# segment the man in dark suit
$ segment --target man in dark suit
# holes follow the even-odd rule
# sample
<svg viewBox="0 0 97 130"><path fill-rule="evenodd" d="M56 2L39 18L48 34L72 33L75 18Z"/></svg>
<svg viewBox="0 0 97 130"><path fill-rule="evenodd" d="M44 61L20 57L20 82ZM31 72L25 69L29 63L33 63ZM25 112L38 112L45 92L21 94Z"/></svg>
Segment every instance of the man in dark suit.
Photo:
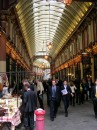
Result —
<svg viewBox="0 0 97 130"><path fill-rule="evenodd" d="M91 98L92 86L94 86L93 82L92 84L92 80L93 79L89 78L87 79L87 83L89 91L89 98Z"/></svg>
<svg viewBox="0 0 97 130"><path fill-rule="evenodd" d="M30 83L30 88L33 92L34 90L34 85L31 81Z"/></svg>
<svg viewBox="0 0 97 130"><path fill-rule="evenodd" d="M77 89L75 90L76 96L76 103L80 105L81 100L80 87L80 79L79 78L75 78L74 82L73 80L75 86L76 86Z"/></svg>
<svg viewBox="0 0 97 130"><path fill-rule="evenodd" d="M72 91L71 93L71 89L69 85L67 85L67 81L65 80L64 79L63 85L61 90L62 96L63 101L65 110L65 115L67 118L68 114L68 110L70 97L70 93L73 97Z"/></svg>
<svg viewBox="0 0 97 130"><path fill-rule="evenodd" d="M25 129L27 130L31 129L29 130L33 130L34 128L34 110L36 109L37 105L37 101L36 94L30 89L30 85L31 84L27 83L24 85L26 92L24 94L24 121Z"/></svg>
<svg viewBox="0 0 97 130"><path fill-rule="evenodd" d="M60 90L60 96L59 105L60 107L62 97L61 90L62 85L63 87L63 81L62 80L57 78L56 81L56 85L59 86Z"/></svg>
<svg viewBox="0 0 97 130"><path fill-rule="evenodd" d="M50 117L51 121L54 121L54 118L56 118L56 115L58 110L58 106L60 98L60 90L58 86L56 86L56 82L54 81L52 81L52 86L49 87L49 92L48 90L49 94L48 92L49 96L50 110Z"/></svg>
<svg viewBox="0 0 97 130"><path fill-rule="evenodd" d="M97 118L97 78L95 81L95 84L92 88L92 96L93 104L94 108L95 118Z"/></svg>

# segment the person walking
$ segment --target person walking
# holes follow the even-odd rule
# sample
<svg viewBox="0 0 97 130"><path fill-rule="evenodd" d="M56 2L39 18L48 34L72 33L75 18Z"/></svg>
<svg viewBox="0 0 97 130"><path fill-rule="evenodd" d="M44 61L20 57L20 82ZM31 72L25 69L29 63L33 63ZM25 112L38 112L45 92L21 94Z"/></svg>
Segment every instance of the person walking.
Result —
<svg viewBox="0 0 97 130"><path fill-rule="evenodd" d="M73 95L71 89L69 85L67 85L67 80L64 80L63 85L61 90L62 96L63 101L65 110L65 117L68 117L68 110L70 98L70 95L74 96Z"/></svg>
<svg viewBox="0 0 97 130"><path fill-rule="evenodd" d="M75 86L76 86L77 89L75 91L76 99L76 103L79 104L80 104L80 82L79 78L75 78L74 82L73 80Z"/></svg>
<svg viewBox="0 0 97 130"><path fill-rule="evenodd" d="M26 130L30 130L28 129L33 130L34 130L34 110L36 109L37 105L37 101L36 94L34 93L35 92L30 89L30 85L31 84L27 83L24 85L26 92L24 94L24 125Z"/></svg>
<svg viewBox="0 0 97 130"><path fill-rule="evenodd" d="M88 99L88 93L89 89L87 83L85 79L82 79L82 81L81 85L83 89L84 99L84 101L87 101Z"/></svg>
<svg viewBox="0 0 97 130"><path fill-rule="evenodd" d="M53 85L49 87L49 92L48 90L49 97L49 101L50 105L49 103L50 107L50 117L51 121L54 121L54 118L56 118L56 116L58 109L60 97L60 90L58 86L57 86L55 81L53 79L52 84Z"/></svg>
<svg viewBox="0 0 97 130"><path fill-rule="evenodd" d="M38 80L36 80L37 88L37 95L40 106L40 108L44 109L43 100L43 94L44 90L42 82Z"/></svg>
<svg viewBox="0 0 97 130"><path fill-rule="evenodd" d="M70 97L71 101L71 105L75 106L75 92L77 88L76 87L72 81L70 82L70 86L73 96L71 95Z"/></svg>
<svg viewBox="0 0 97 130"><path fill-rule="evenodd" d="M90 100L91 98L92 86L94 85L91 78L89 78L87 79L87 83L89 90L89 95L88 93Z"/></svg>

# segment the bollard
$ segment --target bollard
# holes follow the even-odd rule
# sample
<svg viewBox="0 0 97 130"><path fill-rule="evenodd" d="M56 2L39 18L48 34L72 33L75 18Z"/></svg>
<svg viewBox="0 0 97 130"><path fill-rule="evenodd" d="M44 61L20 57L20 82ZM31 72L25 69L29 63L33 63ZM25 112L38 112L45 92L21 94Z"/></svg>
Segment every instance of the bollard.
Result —
<svg viewBox="0 0 97 130"><path fill-rule="evenodd" d="M36 130L44 130L44 120L45 110L44 110L40 108L36 110L35 109L36 121Z"/></svg>

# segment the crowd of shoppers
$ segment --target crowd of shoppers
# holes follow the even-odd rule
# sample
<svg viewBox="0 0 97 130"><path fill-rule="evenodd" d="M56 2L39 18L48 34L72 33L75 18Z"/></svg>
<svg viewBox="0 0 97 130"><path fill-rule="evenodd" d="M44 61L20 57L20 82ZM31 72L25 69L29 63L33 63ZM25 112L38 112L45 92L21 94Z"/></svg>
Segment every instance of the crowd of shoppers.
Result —
<svg viewBox="0 0 97 130"><path fill-rule="evenodd" d="M49 79L48 81L42 81L38 79L34 80L35 81L30 81L26 79L22 80L22 83L19 84L18 89L19 92L18 93L21 97L22 101L22 104L20 108L22 115L22 120L24 123L25 129L28 130L33 130L34 128L34 112L36 108L41 108L44 109L44 102L43 97L45 93L47 96L47 105L49 106L50 112L50 119L52 122L56 118L58 111L59 106L60 108L61 100L62 100L64 107L64 113L65 117L68 117L68 111L69 105L75 106L76 104L80 105L84 103L89 100L92 100L93 102L95 117L96 119L97 117L97 80L96 78L94 85L92 82L91 78L84 79L80 80L78 79L74 79L69 82L68 82L66 78L63 80L58 80L58 78L57 78L53 80ZM11 95L17 94L17 84L14 81L10 87L7 87L5 83L3 85L2 91L0 94L1 97L7 93L13 94ZM38 107L37 106L37 98L38 100Z"/></svg>
<svg viewBox="0 0 97 130"><path fill-rule="evenodd" d="M91 78L83 79L82 80L74 79L69 82L68 82L66 78L63 81L61 80L56 79L54 80L49 79L48 81L41 81L37 79L32 84L30 81L30 88L33 92L36 87L36 93L40 108L45 109L44 107L44 103L43 98L44 92L47 96L47 105L49 106L50 112L50 119L52 122L56 118L58 110L58 109L60 106L61 100L62 100L64 107L64 111L65 117L68 117L68 111L69 105L75 106L76 104L80 105L83 104L89 100L92 100L94 108L95 116L97 119L97 97L96 92L97 88L94 87L97 87L97 79L93 85Z"/></svg>
<svg viewBox="0 0 97 130"><path fill-rule="evenodd" d="M49 92L47 88L48 93L47 96L47 100L49 100L50 104L49 103L50 107L50 119L53 121L56 116L58 109L58 108L60 105L61 98L63 101L65 111L65 115L67 118L68 114L68 108L71 103L72 106L76 106L74 105L76 104L80 105L83 104L89 100L91 101L92 99L93 103L95 116L96 119L97 117L97 79L96 79L94 84L89 76L89 78L80 80L76 79L69 82L71 83L67 83L67 81L65 78L62 82L62 80L58 80L58 79L49 83L49 85L51 89L50 88L51 92L50 90ZM56 106L57 104L57 108ZM51 96L48 96L49 95ZM54 109L55 108L57 109Z"/></svg>
<svg viewBox="0 0 97 130"><path fill-rule="evenodd" d="M68 117L68 111L69 105L75 106L76 104L80 105L83 104L89 100L93 100L94 107L94 111L97 111L96 107L95 109L95 102L96 102L93 98L93 89L96 83L97 82L93 83L92 82L92 81L90 77L89 78L80 80L78 79L74 79L69 82L68 83L66 77L63 81L61 80L57 80L59 79L44 81L46 83L43 83L44 87L44 91L47 95L47 103L49 107L50 105L50 118L52 122L56 117L56 113L57 115L58 108L60 105L61 100L63 101L64 109L65 109L64 113L65 111L65 116ZM97 113L95 113L95 117L97 117Z"/></svg>

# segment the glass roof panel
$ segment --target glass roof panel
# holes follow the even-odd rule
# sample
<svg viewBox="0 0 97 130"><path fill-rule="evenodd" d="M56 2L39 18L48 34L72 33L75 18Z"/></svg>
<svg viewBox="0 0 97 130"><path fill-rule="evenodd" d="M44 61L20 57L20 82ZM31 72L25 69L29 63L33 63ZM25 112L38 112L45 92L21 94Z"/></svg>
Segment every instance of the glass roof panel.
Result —
<svg viewBox="0 0 97 130"><path fill-rule="evenodd" d="M46 45L48 42L52 42L53 46L52 50L49 51L49 54L54 57L53 58L57 55L60 50L66 43L74 31L78 26L81 21L84 17L87 12L88 14L88 10L92 7L92 3L86 2L71 2L73 3L69 6L65 6L65 4L61 2L57 2L60 0L19 0L19 2L16 7L17 14L19 19L21 28L27 45L30 56L31 57L33 57L33 55L36 55L36 52L42 51L44 46L44 51L46 51L47 50ZM43 40L45 45L43 46Z"/></svg>
<svg viewBox="0 0 97 130"><path fill-rule="evenodd" d="M60 19L61 19L64 8L63 7L65 7L63 3L60 3L62 6L62 8L57 7L60 5L56 2L58 1L37 1L38 2L33 4L34 9L33 7L34 17L34 24L35 40L35 52L39 51L37 50L42 50L42 46L37 45L40 43L42 45L44 40L48 42L49 41L51 41L51 43L56 32ZM51 27L54 25L54 26L52 29ZM51 32L53 31L53 33L49 33ZM35 39L37 38L40 40ZM42 34L42 36L39 35ZM41 30L40 28L41 26ZM47 44L46 42L45 44ZM45 48L46 50L46 47Z"/></svg>

